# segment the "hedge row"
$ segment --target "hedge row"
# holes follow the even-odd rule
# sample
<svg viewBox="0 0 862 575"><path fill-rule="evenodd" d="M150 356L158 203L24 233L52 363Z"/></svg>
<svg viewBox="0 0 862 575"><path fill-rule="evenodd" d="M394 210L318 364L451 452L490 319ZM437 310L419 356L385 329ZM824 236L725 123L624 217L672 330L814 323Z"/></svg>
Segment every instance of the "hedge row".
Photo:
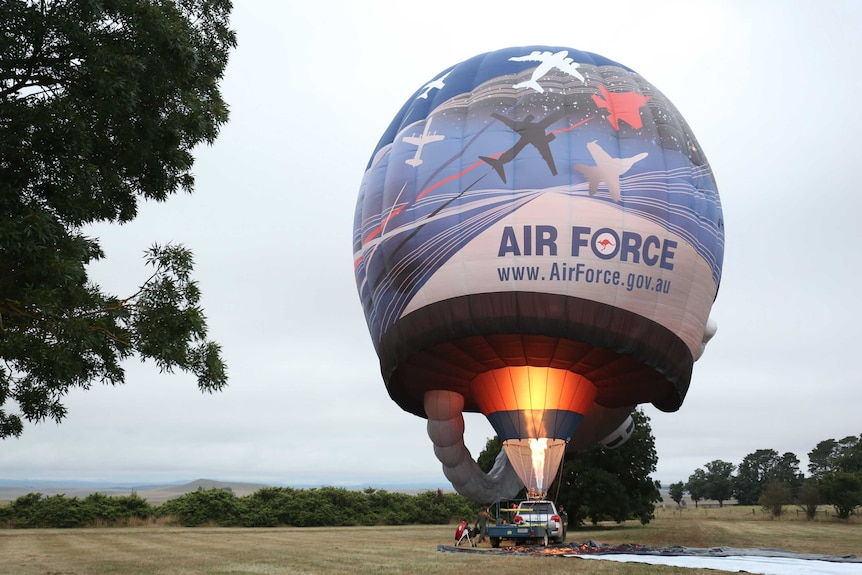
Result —
<svg viewBox="0 0 862 575"><path fill-rule="evenodd" d="M261 527L290 526L302 527L329 526L429 524L445 524L463 519L472 520L476 514L475 505L461 495L431 491L410 495L369 488L361 492L333 487L306 489L267 487L247 496L237 497L230 491L219 489L199 489L155 506L133 493L127 496L108 496L96 493L83 498L60 495L48 496L32 493L18 498L7 505L0 506L0 528L63 528L108 525L127 525L134 520L162 519L183 526L215 525L220 526Z"/></svg>

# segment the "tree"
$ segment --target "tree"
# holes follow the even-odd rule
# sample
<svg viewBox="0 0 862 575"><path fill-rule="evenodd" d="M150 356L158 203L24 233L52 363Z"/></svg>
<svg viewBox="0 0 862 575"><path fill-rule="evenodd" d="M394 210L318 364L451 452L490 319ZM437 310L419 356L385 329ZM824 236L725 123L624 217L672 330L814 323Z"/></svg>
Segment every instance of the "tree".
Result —
<svg viewBox="0 0 862 575"><path fill-rule="evenodd" d="M219 345L206 339L206 319L199 305L200 292L192 277L192 253L181 245L152 246L145 257L153 272L136 293L123 297L107 293L89 280L86 265L105 256L98 239L86 236L83 228L96 222L121 223L134 219L140 200L162 201L179 190L193 191L192 148L203 142L212 143L229 115L218 86L236 40L228 24L231 0L8 0L0 5L0 245L0 438L21 435L24 421L38 422L50 418L59 422L67 414L61 400L73 388L87 388L94 382L123 383L122 361L132 356L153 360L163 372L178 369L195 373L201 390L216 391L227 383Z"/></svg>
<svg viewBox="0 0 862 575"><path fill-rule="evenodd" d="M808 470L812 477L817 478L821 477L823 474L837 471L835 459L835 452L837 443L833 438L819 442L808 454L809 461Z"/></svg>
<svg viewBox="0 0 862 575"><path fill-rule="evenodd" d="M792 453L788 452L780 456L777 451L770 449L759 449L745 457L739 466L737 473L732 479L733 493L740 505L753 505L757 503L766 484L773 480L781 481L790 491L792 496L796 495L803 476L799 470L799 459Z"/></svg>
<svg viewBox="0 0 862 575"><path fill-rule="evenodd" d="M833 505L839 518L846 519L852 514L857 507L862 506L862 474L843 472L825 474L819 481L821 496L826 503Z"/></svg>
<svg viewBox="0 0 862 575"><path fill-rule="evenodd" d="M490 472L495 462L496 458L503 447L502 442L496 434L494 437L487 439L485 448L480 453L476 461L481 470L486 473Z"/></svg>
<svg viewBox="0 0 862 575"><path fill-rule="evenodd" d="M778 518L782 515L784 506L790 504L792 500L792 495L791 491L781 480L773 479L766 484L763 489L758 502L762 507L770 512L774 518Z"/></svg>
<svg viewBox="0 0 862 575"><path fill-rule="evenodd" d="M776 465L771 471L768 476L768 480L776 480L780 481L789 489L792 499L796 499L800 488L804 479L804 474L799 470L800 462L797 456L791 452L785 452L779 459Z"/></svg>
<svg viewBox="0 0 862 575"><path fill-rule="evenodd" d="M569 486L576 489L567 489L564 484L558 497L558 503L568 511L570 524L573 519L576 526L589 519L594 526L601 520L612 520L620 524L630 517L629 502L630 497L620 477L614 473L599 467L590 466L580 467L575 465L564 468L564 475L569 476ZM651 517L642 523L649 523Z"/></svg>
<svg viewBox="0 0 862 575"><path fill-rule="evenodd" d="M735 468L735 466L729 462L719 460L715 460L705 465L706 471L706 487L705 494L707 498L715 500L719 502L719 506L723 508L723 502L729 499L732 495L732 480L731 476Z"/></svg>
<svg viewBox="0 0 862 575"><path fill-rule="evenodd" d="M817 509L821 502L820 491L816 480L810 478L803 481L800 487L797 499L798 505L805 513L807 521L813 520L816 515Z"/></svg>
<svg viewBox="0 0 862 575"><path fill-rule="evenodd" d="M684 494L685 490L685 486L683 482L679 482L670 484L669 489L669 495L674 502L680 507Z"/></svg>
<svg viewBox="0 0 862 575"><path fill-rule="evenodd" d="M841 472L853 473L862 471L862 434L858 437L848 436L838 441L831 439L822 441L808 454L809 460L809 471L813 477L818 478L830 473Z"/></svg>
<svg viewBox="0 0 862 575"><path fill-rule="evenodd" d="M757 503L762 491L766 477L778 458L778 452L772 449L760 449L745 456L738 468L737 474L733 479L733 494L740 505L753 505Z"/></svg>
<svg viewBox="0 0 862 575"><path fill-rule="evenodd" d="M603 519L609 519L619 522L634 518L645 524L654 518L655 503L661 500L660 483L651 479L648 475L655 471L658 460L648 416L638 409L632 415L635 422L635 429L630 439L617 449L607 449L600 445L594 445L570 457L564 462L562 472L548 492L558 491L557 501L568 510L570 525L576 525L589 517L594 524Z"/></svg>
<svg viewBox="0 0 862 575"><path fill-rule="evenodd" d="M854 445L849 448L843 455L842 462L842 470L846 472L857 473L862 473L862 434L860 434Z"/></svg>
<svg viewBox="0 0 862 575"><path fill-rule="evenodd" d="M698 502L706 497L707 478L706 473L702 468L697 469L690 475L686 484L686 488L691 498L695 503L697 509L698 506Z"/></svg>
<svg viewBox="0 0 862 575"><path fill-rule="evenodd" d="M862 434L858 437L850 436L846 437L838 442L836 451L837 467L839 472L854 473L862 472Z"/></svg>

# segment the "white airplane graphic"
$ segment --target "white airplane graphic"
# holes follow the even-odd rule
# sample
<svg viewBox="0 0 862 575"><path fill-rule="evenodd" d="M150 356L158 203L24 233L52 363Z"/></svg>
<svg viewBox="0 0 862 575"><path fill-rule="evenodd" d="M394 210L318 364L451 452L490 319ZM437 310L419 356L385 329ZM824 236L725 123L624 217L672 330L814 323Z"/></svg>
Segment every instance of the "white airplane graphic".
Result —
<svg viewBox="0 0 862 575"><path fill-rule="evenodd" d="M416 145L417 149L413 158L410 158L404 161L409 165L416 167L422 164L421 154L425 145L434 142L445 139L443 135L439 135L435 133L429 134L432 119L429 117L425 125L424 131L421 136L405 136L401 140L409 144Z"/></svg>
<svg viewBox="0 0 862 575"><path fill-rule="evenodd" d="M444 87L446 78L451 72L451 70L441 77L428 83L423 87L423 91L416 98L423 98L427 99L429 92L433 89L441 89Z"/></svg>
<svg viewBox="0 0 862 575"><path fill-rule="evenodd" d="M620 176L625 173L637 162L647 157L649 153L641 153L629 158L613 158L594 141L587 143L587 148L596 164L595 166L588 166L581 164L575 165L575 169L584 174L589 182L589 195L596 195L600 182L605 182L609 192L615 202L619 202L621 198L620 185Z"/></svg>
<svg viewBox="0 0 862 575"><path fill-rule="evenodd" d="M534 70L530 79L526 81L513 85L514 88L520 88L525 87L532 88L538 92L543 93L544 89L539 85L538 80L552 69L556 67L563 72L572 75L582 82L584 82L584 77L578 70L579 64L575 63L573 59L568 56L568 50L563 50L555 53L548 51L533 51L530 55L509 58L509 61L516 61L520 62L529 61L534 61L541 62Z"/></svg>

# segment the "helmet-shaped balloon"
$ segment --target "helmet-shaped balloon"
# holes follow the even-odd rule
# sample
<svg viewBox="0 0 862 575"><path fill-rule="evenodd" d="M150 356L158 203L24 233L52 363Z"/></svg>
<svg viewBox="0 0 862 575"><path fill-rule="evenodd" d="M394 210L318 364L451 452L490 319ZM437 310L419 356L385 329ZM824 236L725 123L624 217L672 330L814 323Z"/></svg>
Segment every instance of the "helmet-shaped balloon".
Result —
<svg viewBox="0 0 862 575"><path fill-rule="evenodd" d="M355 216L353 246L357 285L388 393L401 408L429 419L428 430L448 478L461 493L482 501L513 494L523 485L537 494L547 488L566 448L601 441L610 446L625 440L629 413L641 402L669 412L680 408L691 380L692 366L715 329L708 316L720 282L724 237L720 200L711 170L688 125L666 97L633 70L600 56L567 48L533 46L506 49L480 55L445 70L415 92L388 127L372 156L362 182ZM513 481L504 457L488 477L481 473L464 445L462 411L482 411L493 425L520 480Z"/></svg>

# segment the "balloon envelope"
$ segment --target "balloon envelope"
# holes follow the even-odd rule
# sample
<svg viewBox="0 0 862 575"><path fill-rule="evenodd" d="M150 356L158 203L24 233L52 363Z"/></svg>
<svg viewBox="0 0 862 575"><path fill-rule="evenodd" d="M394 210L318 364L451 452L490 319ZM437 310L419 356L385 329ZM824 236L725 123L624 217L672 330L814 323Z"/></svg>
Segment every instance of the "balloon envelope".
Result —
<svg viewBox="0 0 862 575"><path fill-rule="evenodd" d="M702 351L710 308L719 288L724 245L723 219L717 188L710 167L688 125L667 98L637 73L604 57L568 48L535 46L510 48L480 55L443 71L409 97L375 148L362 181L355 216L353 246L357 285L388 393L403 409L426 418L425 394L440 389L463 396L463 410L484 412L502 439L550 438L564 440L577 434L578 424L594 406L624 414L639 403L652 403L664 411L678 410L687 392L694 362Z"/></svg>

